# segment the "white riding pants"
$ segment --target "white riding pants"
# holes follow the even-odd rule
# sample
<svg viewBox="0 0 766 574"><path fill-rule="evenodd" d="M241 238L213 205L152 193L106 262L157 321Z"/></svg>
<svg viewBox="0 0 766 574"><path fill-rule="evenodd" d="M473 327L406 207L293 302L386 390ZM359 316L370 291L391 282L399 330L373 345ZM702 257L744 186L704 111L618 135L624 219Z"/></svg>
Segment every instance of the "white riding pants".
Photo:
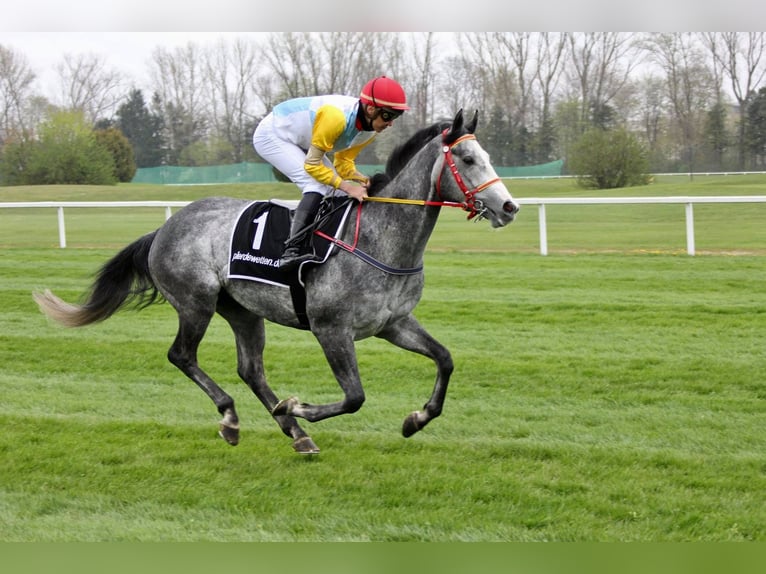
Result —
<svg viewBox="0 0 766 574"><path fill-rule="evenodd" d="M258 125L253 135L253 145L256 152L265 160L287 177L300 188L303 194L310 193L319 193L325 196L333 193L336 189L331 186L320 183L306 172L304 166L307 152L294 144L279 137L273 127L273 114L268 114ZM322 159L323 163L334 171L332 163L326 155Z"/></svg>

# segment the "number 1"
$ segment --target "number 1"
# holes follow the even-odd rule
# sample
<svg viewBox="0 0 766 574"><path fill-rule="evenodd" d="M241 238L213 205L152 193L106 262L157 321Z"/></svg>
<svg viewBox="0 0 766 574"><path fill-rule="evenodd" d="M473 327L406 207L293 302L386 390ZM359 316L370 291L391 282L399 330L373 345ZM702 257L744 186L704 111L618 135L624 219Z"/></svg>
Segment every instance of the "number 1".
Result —
<svg viewBox="0 0 766 574"><path fill-rule="evenodd" d="M260 249L266 225L266 221L270 212L266 211L261 215L257 218L253 220L253 223L257 225L257 229L255 233L252 245L252 249L255 251L261 250Z"/></svg>

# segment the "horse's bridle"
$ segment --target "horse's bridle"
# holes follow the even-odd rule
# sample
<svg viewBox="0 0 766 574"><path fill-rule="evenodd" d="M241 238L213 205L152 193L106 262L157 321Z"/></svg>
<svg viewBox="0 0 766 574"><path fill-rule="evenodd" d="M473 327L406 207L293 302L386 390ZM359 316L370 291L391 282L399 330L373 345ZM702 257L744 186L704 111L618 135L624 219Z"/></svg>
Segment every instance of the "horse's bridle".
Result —
<svg viewBox="0 0 766 574"><path fill-rule="evenodd" d="M376 197L367 197L364 201L415 205L459 207L469 212L467 219L471 219L477 216L481 219L486 210L480 199L476 199L476 195L488 187L499 181L499 177L494 178L476 187L472 190L468 189L455 164L452 154L452 148L463 141L477 138L472 134L467 134L460 137L450 144L444 143L449 130L445 130L442 135L444 144L442 148L444 155L444 162L438 176L435 187L439 201ZM423 268L422 264L412 268L394 268L380 262L357 247L361 222L362 202L358 202L356 224L353 244L348 244L317 229L313 233L334 244L345 251L355 255L369 264L389 274L406 275L420 273ZM467 200L462 203L441 200L441 179L445 165L449 167L455 181Z"/></svg>
<svg viewBox="0 0 766 574"><path fill-rule="evenodd" d="M458 144L469 139L476 139L475 135L467 134L460 137L450 144L444 143L449 129L442 131L444 160L435 185L435 189L440 201L376 197L376 196L365 198L365 202L397 203L415 205L453 207L458 207L469 212L467 219L471 219L477 216L481 219L486 210L480 199L474 198L477 194L500 180L498 176L476 187L472 190L468 189L461 176L454 161L451 150ZM449 167L455 181L465 197L465 202L444 201L441 197L441 179L445 166Z"/></svg>
<svg viewBox="0 0 766 574"><path fill-rule="evenodd" d="M441 180L445 164L449 169L457 185L464 195L466 200L462 205L464 210L469 212L467 219L471 219L478 215L481 217L486 210L481 201L474 196L500 180L498 176L476 187L472 190L468 189L455 164L452 153L452 148L464 141L471 139L475 140L477 138L472 134L467 134L460 137L448 145L445 143L442 148L444 155L444 162L435 186L437 195L441 200ZM442 134L444 143L449 130L447 129Z"/></svg>

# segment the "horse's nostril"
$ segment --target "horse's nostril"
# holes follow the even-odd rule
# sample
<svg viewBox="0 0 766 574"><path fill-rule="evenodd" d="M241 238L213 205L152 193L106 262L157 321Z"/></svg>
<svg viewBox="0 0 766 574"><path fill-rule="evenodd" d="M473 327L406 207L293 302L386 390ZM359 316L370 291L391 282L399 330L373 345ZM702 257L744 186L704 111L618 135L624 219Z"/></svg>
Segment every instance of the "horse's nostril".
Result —
<svg viewBox="0 0 766 574"><path fill-rule="evenodd" d="M513 214L517 213L519 210L519 206L512 201L508 201L504 203L503 207L504 211L508 213Z"/></svg>

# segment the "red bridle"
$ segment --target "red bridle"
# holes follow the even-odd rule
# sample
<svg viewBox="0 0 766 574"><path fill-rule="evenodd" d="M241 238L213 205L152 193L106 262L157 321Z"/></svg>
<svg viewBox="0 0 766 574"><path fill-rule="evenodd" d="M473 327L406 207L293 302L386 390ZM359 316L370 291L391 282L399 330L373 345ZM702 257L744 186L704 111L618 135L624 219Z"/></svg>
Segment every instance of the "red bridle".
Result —
<svg viewBox="0 0 766 574"><path fill-rule="evenodd" d="M500 180L498 176L470 190L464 182L456 166L450 149L465 140L476 139L473 134L465 134L449 145L444 144L442 150L445 154L444 162L449 168L458 186L467 200L463 203L441 200L441 177L444 171L444 164L440 170L435 187L440 201L421 200L379 197L368 197L363 201L416 205L458 207L469 212L467 219L471 219L483 212L477 208L477 200L474 196ZM353 244L348 244L317 229L313 233L362 259L368 263L388 273L393 274L405 275L418 273L422 271L422 265L412 268L399 269L390 267L377 261L357 247L360 230L363 202L358 202L356 222ZM449 131L445 130L443 134L443 141Z"/></svg>
<svg viewBox="0 0 766 574"><path fill-rule="evenodd" d="M477 138L472 134L467 134L460 137L449 145L444 144L442 150L444 153L444 164L449 167L455 181L459 188L465 196L464 210L469 212L468 218L469 220L476 216L480 211L476 208L476 202L475 195L497 182L501 180L498 176L476 187L472 190L469 190L462 178L455 164L452 154L452 148L463 141ZM441 200L441 178L444 171L443 166L436 183L436 189L437 195ZM443 135L443 140L447 136L448 130L444 130Z"/></svg>

